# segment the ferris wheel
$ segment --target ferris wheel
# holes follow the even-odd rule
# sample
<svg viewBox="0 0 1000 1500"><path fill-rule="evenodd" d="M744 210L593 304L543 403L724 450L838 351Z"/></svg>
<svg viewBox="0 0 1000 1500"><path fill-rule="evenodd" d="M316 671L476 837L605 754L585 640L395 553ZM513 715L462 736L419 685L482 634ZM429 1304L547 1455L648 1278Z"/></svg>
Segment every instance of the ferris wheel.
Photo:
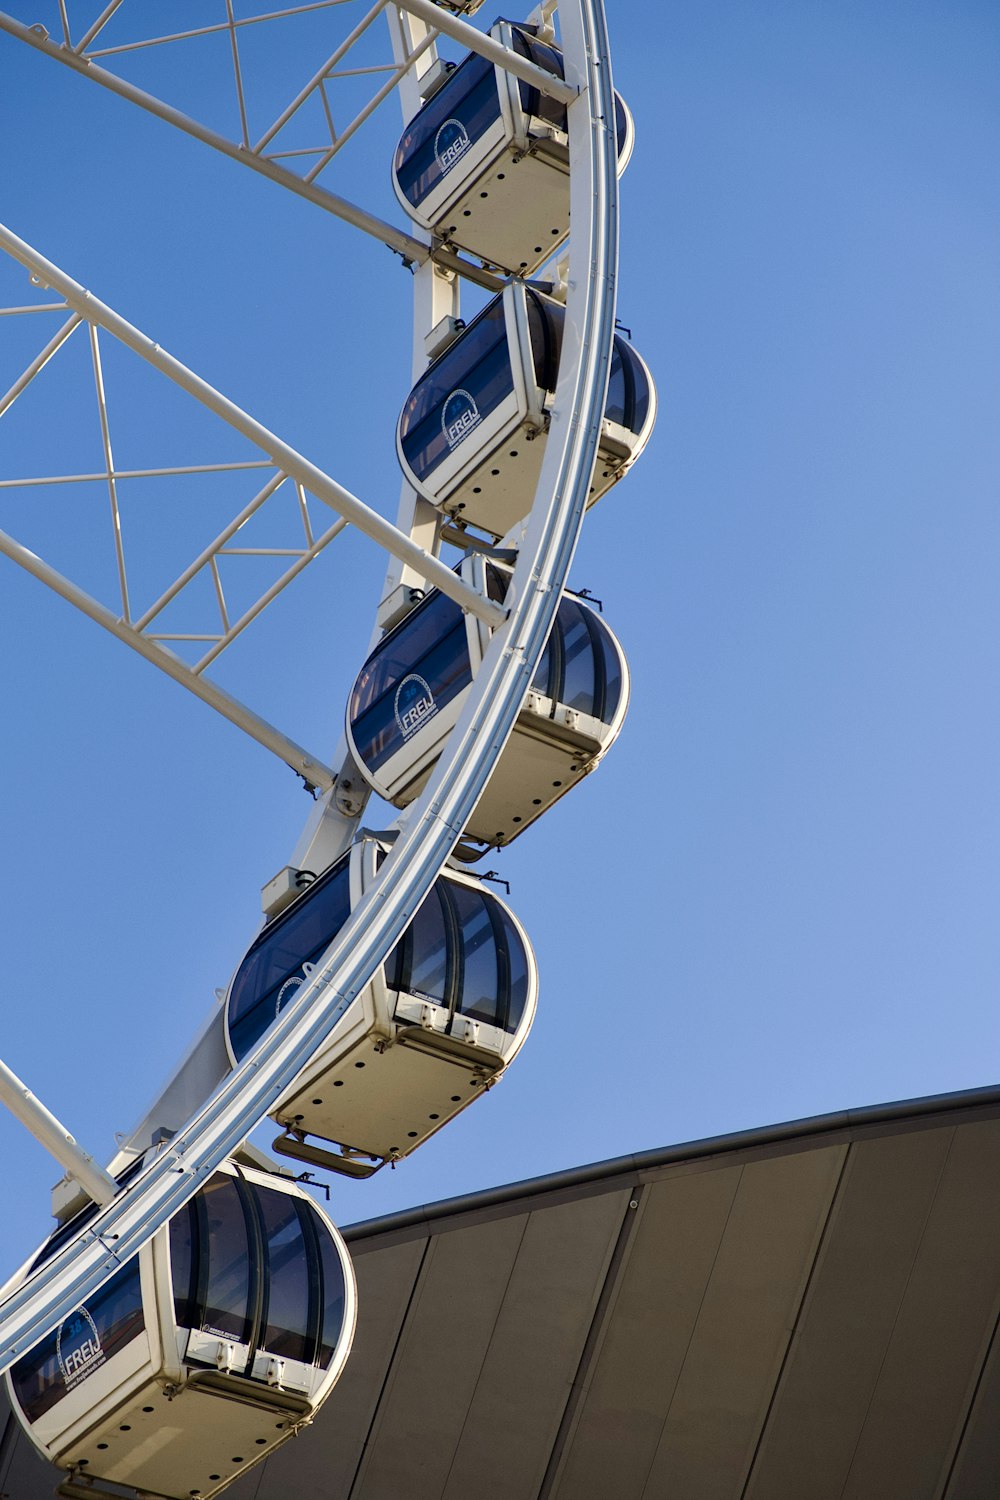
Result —
<svg viewBox="0 0 1000 1500"><path fill-rule="evenodd" d="M67 1473L61 1495L101 1497L108 1483L163 1497L212 1496L309 1421L348 1360L355 1319L354 1273L336 1227L303 1190L244 1147L248 1134L267 1116L279 1127L272 1149L296 1161L360 1179L408 1155L489 1089L525 1043L539 988L527 927L474 870L483 855L521 836L596 766L615 741L628 708L629 668L612 628L566 582L585 514L640 456L656 417L655 387L640 354L615 326L619 182L635 133L626 102L614 92L602 0L544 0L526 21L473 25L481 0L322 0L243 15L227 0L216 22L152 36L145 6L113 0L98 13L58 0L51 29L0 15L0 32L112 93L389 247L413 276L412 384L393 437L403 481L394 523L214 387L13 231L0 226L0 250L29 274L30 292L0 313L45 331L0 404L0 419L66 347L88 343L103 463L99 473L0 478L8 485L99 482L106 488L117 595L109 604L4 531L0 551L290 766L317 799L294 854L263 889L264 923L191 1055L105 1169L89 1157L5 1067L3 1097L64 1165L55 1233L7 1285L0 1352L15 1410L41 1451ZM217 685L207 669L348 528L389 554L367 655L348 684L343 738L331 758L303 746ZM150 367L257 453L241 462L117 468L102 360L110 344ZM220 473L246 478L253 492L154 598L138 598L120 522L120 493L131 482ZM229 135L131 81L131 59L205 36L226 46L236 128ZM305 14L323 24L324 47L289 98L259 130L245 39ZM403 112L390 178L405 229L332 189L341 153L394 94ZM278 570L256 598L236 611L226 594L227 569L266 552ZM283 546L241 546L255 517L280 502L298 530ZM168 629L176 601L208 584L215 615L199 631ZM387 829L361 826L373 793L395 813ZM348 119L331 102L343 81L365 91ZM463 318L462 290L478 309Z"/></svg>

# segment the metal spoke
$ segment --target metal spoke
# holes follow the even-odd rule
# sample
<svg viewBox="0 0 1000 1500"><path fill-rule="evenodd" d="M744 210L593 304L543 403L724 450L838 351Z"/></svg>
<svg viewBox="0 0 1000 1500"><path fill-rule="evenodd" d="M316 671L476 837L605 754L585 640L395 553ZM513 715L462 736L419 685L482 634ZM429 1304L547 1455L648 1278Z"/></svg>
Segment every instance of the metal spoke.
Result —
<svg viewBox="0 0 1000 1500"><path fill-rule="evenodd" d="M232 0L226 0L228 24L241 125L242 144L249 149L249 134L243 81L233 9Z"/></svg>
<svg viewBox="0 0 1000 1500"><path fill-rule="evenodd" d="M211 25L143 39L134 42L121 44L108 48L91 50L88 55L92 58L115 56L172 42L191 39L220 33L229 29L227 21ZM234 19L233 25L237 31L242 28L301 14L351 3L351 0L313 0L313 3L295 6L254 16Z"/></svg>
<svg viewBox="0 0 1000 1500"><path fill-rule="evenodd" d="M110 0L110 2L73 50L78 54L83 54L89 44L99 33L104 27L107 22L120 7L124 0Z"/></svg>
<svg viewBox="0 0 1000 1500"><path fill-rule="evenodd" d="M503 281L490 271L450 249L433 246L319 185L314 179L337 154L326 146L264 152L263 148L311 95L318 92L337 152L356 133L392 89L383 87L340 134L336 133L324 86L344 49L340 46L253 148L247 149L245 138L233 140L100 66L96 59L128 51L230 30L228 21L195 30L175 33L81 55L81 50L59 45L42 30L35 30L0 11L0 29L169 124L375 238L400 256L407 266L419 266L432 257L437 264L490 291L500 290ZM491 49L490 55L502 54L503 64L523 77L525 67L533 83L560 98L573 97L572 88L461 22L463 41L467 32ZM438 31L448 30L454 18L431 4L434 26L410 48L405 59L387 66L397 80L432 52ZM281 18L322 5L298 7L234 21L233 28ZM323 160L303 176L282 163L323 154ZM366 33L374 18L386 8L387 0L381 0L351 35ZM338 70L337 77L357 76L369 70ZM347 3L343 0L329 0L330 4Z"/></svg>
<svg viewBox="0 0 1000 1500"><path fill-rule="evenodd" d="M0 224L0 247L55 289L91 324L102 327L273 459L276 466L394 556L410 564L432 585L490 624L497 625L504 621L507 611L466 584L448 566L415 543L408 534L400 530L181 363L5 227Z"/></svg>
<svg viewBox="0 0 1000 1500"><path fill-rule="evenodd" d="M0 416L1 418L66 341L83 320L79 313L75 312L73 314L26 369L0 400Z"/></svg>
<svg viewBox="0 0 1000 1500"><path fill-rule="evenodd" d="M116 559L121 595L123 620L129 622L130 614L126 569L121 529L120 511L111 445L109 425L97 329L92 323L89 328L90 341L98 405L102 444L104 452L113 528Z"/></svg>

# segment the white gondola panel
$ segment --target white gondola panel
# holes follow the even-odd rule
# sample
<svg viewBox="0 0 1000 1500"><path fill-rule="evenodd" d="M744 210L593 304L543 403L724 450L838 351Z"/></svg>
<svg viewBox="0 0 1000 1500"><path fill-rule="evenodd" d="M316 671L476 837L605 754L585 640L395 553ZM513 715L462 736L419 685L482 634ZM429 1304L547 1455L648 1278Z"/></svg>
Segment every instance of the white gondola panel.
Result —
<svg viewBox="0 0 1000 1500"><path fill-rule="evenodd" d="M565 312L563 304L524 282L514 282L489 304L417 381L403 408L397 428L397 453L405 476L419 493L460 524L470 524L501 538L526 517L532 505L541 470L557 378ZM588 501L591 505L622 478L647 443L655 422L656 400L652 379L640 355L622 335L616 333L598 453Z"/></svg>
<svg viewBox="0 0 1000 1500"><path fill-rule="evenodd" d="M519 1051L532 1024L537 998L537 970L527 937L505 904L481 882L463 873L448 871L441 875L399 942L364 990L352 1001L327 1042L273 1114L287 1134L274 1143L277 1151L354 1176L367 1176L382 1163L406 1157L491 1085ZM237 970L226 1000L227 1045L234 1063L245 1058L322 957L376 873L387 846L371 836L360 841L265 927ZM310 1145L307 1136L339 1145L340 1155Z"/></svg>
<svg viewBox="0 0 1000 1500"><path fill-rule="evenodd" d="M228 1162L142 1251L6 1374L12 1409L46 1458L71 1474L70 1486L104 1481L174 1500L213 1496L310 1421L337 1381L351 1348L356 1315L356 1287L347 1250L335 1226L301 1186L287 1178ZM43 1261L95 1211L91 1207L57 1231L35 1262Z"/></svg>
<svg viewBox="0 0 1000 1500"><path fill-rule="evenodd" d="M601 616L569 593L561 603L553 631L512 734L464 833L488 845L508 844L597 766L621 730L628 707L629 675L622 647ZM489 630L435 591L378 643L357 679L348 707L348 736L354 758L377 793L397 806L406 806L425 786L468 694L489 640ZM509 571L472 555L461 564L464 576L499 601L505 597Z"/></svg>
<svg viewBox="0 0 1000 1500"><path fill-rule="evenodd" d="M487 264L518 275L530 275L560 248L569 233L569 162L566 106L476 54L470 54L447 78L407 126L395 153L392 178L397 197L408 214L434 235L480 257ZM559 78L564 76L562 52L540 36L538 26L499 20L489 34L511 50ZM624 101L616 95L616 120L620 172L625 168L634 144L634 124Z"/></svg>

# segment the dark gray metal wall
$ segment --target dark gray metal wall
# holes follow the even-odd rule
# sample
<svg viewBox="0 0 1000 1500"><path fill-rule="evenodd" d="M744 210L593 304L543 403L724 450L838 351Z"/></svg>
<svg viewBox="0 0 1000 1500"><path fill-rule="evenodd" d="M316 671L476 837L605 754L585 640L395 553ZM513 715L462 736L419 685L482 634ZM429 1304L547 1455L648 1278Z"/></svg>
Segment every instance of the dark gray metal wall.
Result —
<svg viewBox="0 0 1000 1500"><path fill-rule="evenodd" d="M349 1233L359 1279L361 1313L355 1349L344 1376L314 1427L226 1492L237 1500L671 1500L996 1500L1000 1493L1000 1363L995 1336L1000 1308L1000 1092L981 1091L644 1155L358 1227ZM16 1500L46 1496L57 1479L17 1433L0 1450L0 1487Z"/></svg>

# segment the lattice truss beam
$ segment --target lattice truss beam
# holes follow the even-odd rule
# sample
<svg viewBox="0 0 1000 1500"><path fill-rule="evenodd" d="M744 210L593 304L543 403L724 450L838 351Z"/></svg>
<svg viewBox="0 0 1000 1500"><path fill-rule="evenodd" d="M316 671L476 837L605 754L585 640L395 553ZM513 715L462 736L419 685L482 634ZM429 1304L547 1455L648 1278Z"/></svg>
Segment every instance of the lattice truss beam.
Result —
<svg viewBox="0 0 1000 1500"><path fill-rule="evenodd" d="M491 289L499 284L491 273L445 246L431 246L317 182L376 110L410 74L418 81L436 57L436 45L442 34L486 56L546 93L569 103L577 90L477 30L456 13L476 11L482 0L378 0L363 12L357 0L319 0L247 14L237 13L236 0L213 0L214 21L205 5L205 24L168 33L152 33L151 24L165 13L144 0L112 0L94 17L92 7L73 6L73 16L85 13L93 18L72 27L69 0L52 0L58 7L58 28L53 34L44 24L26 25L0 12L1 29L379 239L412 265L434 260ZM227 60L217 46L205 103L213 116L222 100L229 97L229 123L223 132L146 91L127 78L130 62L152 50L194 46L227 40ZM255 45L253 66L247 64L247 40L261 31L331 11L345 31L318 67L311 69L275 114L272 102L278 88L266 50ZM397 33L395 56L387 57L386 26L373 27L387 11Z"/></svg>
<svg viewBox="0 0 1000 1500"><path fill-rule="evenodd" d="M250 131L254 112L253 79L241 55L241 41L249 31L313 12L330 11L357 12L352 0L319 0L238 17L232 0L224 0L217 8L225 18L204 26L155 35L149 25L164 18L162 9L152 18L147 0L112 0L77 39L73 39L65 0L59 2L64 46L77 56L107 67L135 52L224 35L231 55L231 102L238 120L237 142L247 154L272 162L296 162L306 183L315 181L384 99L392 93L403 76L435 42L437 33L429 30L398 64L386 57L372 62L354 61L367 39L366 34L386 9L388 0L379 0L360 17L350 16L355 23L327 58L258 136ZM367 79L378 86L353 114L336 108L336 85L350 79ZM289 125L308 117L308 128L321 131L315 144L282 148L281 136L287 138ZM131 40L110 42L113 19L138 29ZM376 34L383 43L386 29L380 23Z"/></svg>
<svg viewBox="0 0 1000 1500"><path fill-rule="evenodd" d="M329 790L336 777L327 765L210 681L205 671L350 523L466 607L496 625L505 612L460 581L451 569L193 373L0 224L0 251L29 269L33 298L0 306L0 325L29 324L40 331L27 341L34 352L0 398L0 433L13 408L53 364L84 342L89 356L68 372L70 386L89 385L73 395L88 396L101 467L70 473L0 474L0 501L16 492L101 486L106 492L109 520L107 535L118 593L111 608L7 533L0 530L0 551L282 758L311 786ZM109 343L120 345L159 371L227 428L250 441L258 455L250 459L123 468L114 459L114 403L105 380L105 349ZM227 475L246 482L249 497L168 584L147 600L137 601L122 524L122 494L132 483L153 481L165 487L191 477L210 476L214 487ZM235 568L271 563L269 581L234 613L228 601L226 583ZM280 508L286 513L278 526L293 527L281 544L247 545L245 532L267 508ZM213 612L197 629L169 630L164 618L179 605L203 609L208 578ZM67 381L60 383L53 423L63 425L67 403ZM316 502L337 514L331 525L319 525L315 515ZM197 657L189 663L173 648L182 646Z"/></svg>
<svg viewBox="0 0 1000 1500"><path fill-rule="evenodd" d="M99 482L106 485L110 508L111 530L120 595L119 621L152 642L205 642L209 647L190 669L199 676L347 525L342 517L316 536L304 486L263 459L225 463L177 465L123 470L115 465L101 348L102 331L76 312L72 313L0 399L0 418L8 411L80 327L87 330L95 400L93 415L104 457L103 469L93 472L0 478L0 491ZM265 470L264 483L241 510L158 597L137 613L132 608L119 494L128 481ZM293 486L303 530L296 544L284 547L240 546L238 532L286 486ZM279 577L234 619L230 615L220 565L220 558L272 557L290 560ZM168 631L157 625L166 608L197 580L205 569L211 576L218 617L212 628L191 632ZM33 313L70 311L67 303L47 301L24 307L0 307L0 318Z"/></svg>

